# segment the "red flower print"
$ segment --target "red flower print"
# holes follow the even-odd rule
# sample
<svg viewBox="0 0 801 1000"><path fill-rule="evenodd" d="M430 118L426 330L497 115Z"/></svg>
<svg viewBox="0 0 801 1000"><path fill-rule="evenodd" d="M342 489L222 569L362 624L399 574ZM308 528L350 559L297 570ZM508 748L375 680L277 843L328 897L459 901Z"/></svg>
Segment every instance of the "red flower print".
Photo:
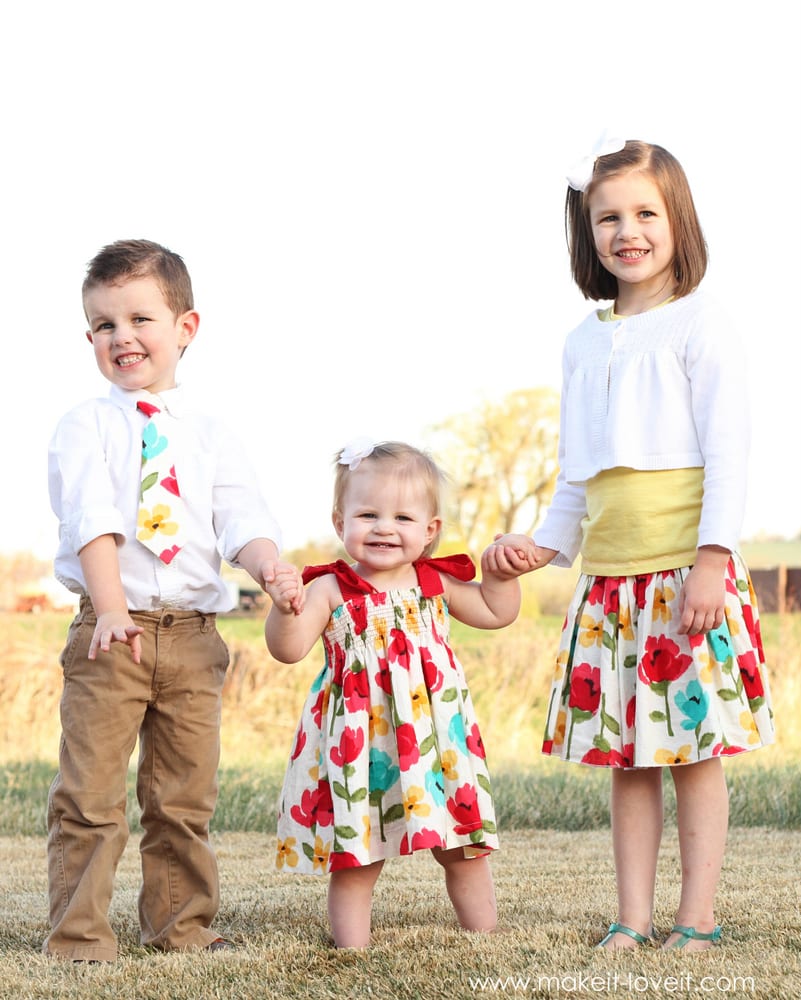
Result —
<svg viewBox="0 0 801 1000"><path fill-rule="evenodd" d="M348 711L352 713L366 707L369 699L369 681L366 669L355 671L346 668L343 679L343 694Z"/></svg>
<svg viewBox="0 0 801 1000"><path fill-rule="evenodd" d="M367 612L366 601L363 597L352 599L349 605L356 635L360 635L366 630L367 624Z"/></svg>
<svg viewBox="0 0 801 1000"><path fill-rule="evenodd" d="M412 851L435 848L445 848L446 844L445 840L440 834L433 830L428 829L424 829L413 834L412 841Z"/></svg>
<svg viewBox="0 0 801 1000"><path fill-rule="evenodd" d="M662 635L658 637L651 636L646 639L646 648L645 653L638 667L638 673L641 680L647 684L661 683L675 680L685 672L692 661L691 656L680 653L678 645L666 636Z"/></svg>
<svg viewBox="0 0 801 1000"><path fill-rule="evenodd" d="M485 760L486 754L485 749L478 725L474 723L471 728L470 733L466 735L466 744L471 753L477 757Z"/></svg>
<svg viewBox="0 0 801 1000"><path fill-rule="evenodd" d="M342 682L343 672L346 660L346 656L344 648L340 645L336 643L331 646L332 664L332 683L341 688Z"/></svg>
<svg viewBox="0 0 801 1000"><path fill-rule="evenodd" d="M548 755L552 754L553 744L553 739L548 739L543 742L542 747L542 753Z"/></svg>
<svg viewBox="0 0 801 1000"><path fill-rule="evenodd" d="M319 779L317 787L317 800L314 807L313 815L318 827L327 827L333 825L334 819L333 802L330 784L327 779Z"/></svg>
<svg viewBox="0 0 801 1000"><path fill-rule="evenodd" d="M646 591L652 579L653 574L636 575L634 578L633 588L636 602L639 609L644 609L646 601Z"/></svg>
<svg viewBox="0 0 801 1000"><path fill-rule="evenodd" d="M355 730L350 727L345 727L341 736L339 746L332 747L329 755L332 762L338 767L343 767L348 763L352 763L358 758L364 747L364 733L361 729Z"/></svg>
<svg viewBox="0 0 801 1000"><path fill-rule="evenodd" d="M696 648L707 642L707 635L704 633L698 633L694 635L687 634L687 638L691 648Z"/></svg>
<svg viewBox="0 0 801 1000"><path fill-rule="evenodd" d="M162 479L160 485L166 490L176 496L181 496L175 473L175 468L173 464L169 471L169 475Z"/></svg>
<svg viewBox="0 0 801 1000"><path fill-rule="evenodd" d="M587 663L583 663L575 666L572 671L568 706L580 709L594 714L597 710L601 699L600 676L600 667L594 667Z"/></svg>
<svg viewBox="0 0 801 1000"><path fill-rule="evenodd" d="M746 751L745 748L734 745L726 745L719 743L713 747L712 754L714 756L733 756Z"/></svg>
<svg viewBox="0 0 801 1000"><path fill-rule="evenodd" d="M438 668L432 657L429 649L421 646L419 650L421 664L426 687L429 692L435 692L441 689L444 678L442 673Z"/></svg>
<svg viewBox="0 0 801 1000"><path fill-rule="evenodd" d="M409 670L410 658L413 653L415 648L409 636L401 630L394 628L390 630L390 637L387 652L390 662L396 662L405 669Z"/></svg>
<svg viewBox="0 0 801 1000"><path fill-rule="evenodd" d="M344 869L360 867L361 863L351 852L337 852L331 851L329 858L329 870L331 872Z"/></svg>
<svg viewBox="0 0 801 1000"><path fill-rule="evenodd" d="M169 565L178 553L181 547L177 545L173 545L168 549L163 550L159 555L160 560L167 565Z"/></svg>
<svg viewBox="0 0 801 1000"><path fill-rule="evenodd" d="M744 605L742 608L743 617L752 646L759 652L761 657L763 655L760 624L759 621L755 620L753 610L750 605Z"/></svg>
<svg viewBox="0 0 801 1000"><path fill-rule="evenodd" d="M764 689L760 672L758 666L755 653L751 650L742 654L738 655L737 660L746 694L749 700L753 700L764 695Z"/></svg>
<svg viewBox="0 0 801 1000"><path fill-rule="evenodd" d="M416 736L412 723L403 723L397 727L395 732L399 758L399 763L401 771L406 771L419 760L420 756Z"/></svg>
<svg viewBox="0 0 801 1000"><path fill-rule="evenodd" d="M320 691L311 709L311 714L318 729L322 729L322 720L323 708L327 693L327 690L323 687Z"/></svg>
<svg viewBox="0 0 801 1000"><path fill-rule="evenodd" d="M614 748L607 750L602 750L599 748L592 748L583 756L581 762L584 764L620 768L631 767L633 762L633 744L624 745L622 753Z"/></svg>
<svg viewBox="0 0 801 1000"><path fill-rule="evenodd" d="M597 577L590 590L587 597L586 604L589 608L600 604L604 601L605 578L601 577Z"/></svg>
<svg viewBox="0 0 801 1000"><path fill-rule="evenodd" d="M447 800L448 810L456 821L454 832L458 835L468 834L480 829L482 825L478 808L476 788L466 784L457 789L455 795Z"/></svg>
<svg viewBox="0 0 801 1000"><path fill-rule="evenodd" d="M291 760L296 760L302 751L306 743L306 733L301 727L298 732L293 750L291 754Z"/></svg>
<svg viewBox="0 0 801 1000"><path fill-rule="evenodd" d="M636 709L636 696L632 696L626 707L625 718L627 728L631 729L634 725Z"/></svg>
<svg viewBox="0 0 801 1000"><path fill-rule="evenodd" d="M606 585L604 593L604 616L619 615L619 587L618 578L606 578Z"/></svg>
<svg viewBox="0 0 801 1000"><path fill-rule="evenodd" d="M387 694L392 694L392 684L391 673L389 669L389 664L387 659L378 657L378 672L374 675L374 679L377 685Z"/></svg>
<svg viewBox="0 0 801 1000"><path fill-rule="evenodd" d="M311 828L315 821L315 815L318 796L318 789L313 790L307 789L302 792L300 803L292 806L290 813L293 819L299 824L304 827Z"/></svg>

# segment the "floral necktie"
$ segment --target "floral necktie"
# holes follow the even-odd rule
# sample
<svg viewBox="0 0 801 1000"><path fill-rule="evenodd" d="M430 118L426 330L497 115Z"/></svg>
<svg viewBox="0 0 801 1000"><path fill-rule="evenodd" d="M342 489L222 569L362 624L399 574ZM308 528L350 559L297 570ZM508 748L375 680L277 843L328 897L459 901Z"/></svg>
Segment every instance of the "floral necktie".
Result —
<svg viewBox="0 0 801 1000"><path fill-rule="evenodd" d="M159 407L139 400L136 407L149 419L142 432L142 477L139 502L137 539L149 549L165 564L170 564L183 546L185 540L182 522L185 514L185 505L181 496L167 437L163 434L154 418L161 412Z"/></svg>

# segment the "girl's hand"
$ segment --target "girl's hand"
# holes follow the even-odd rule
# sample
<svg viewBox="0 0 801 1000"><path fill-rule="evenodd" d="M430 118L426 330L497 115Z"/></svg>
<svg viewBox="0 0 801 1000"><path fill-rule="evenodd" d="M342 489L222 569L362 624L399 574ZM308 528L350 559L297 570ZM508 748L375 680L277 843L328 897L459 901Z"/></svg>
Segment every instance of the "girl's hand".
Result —
<svg viewBox="0 0 801 1000"><path fill-rule="evenodd" d="M270 567L264 572L264 589L270 597L275 608L285 614L301 614L305 603L305 590L300 572L294 565L277 561L271 563Z"/></svg>
<svg viewBox="0 0 801 1000"><path fill-rule="evenodd" d="M521 534L496 535L493 543L486 549L481 558L482 575L490 574L505 579L513 578L546 565L556 556L558 551L538 546L533 539Z"/></svg>
<svg viewBox="0 0 801 1000"><path fill-rule="evenodd" d="M126 610L122 611L109 611L98 616L97 621L87 656L91 660L95 660L99 651L108 652L112 642L121 642L126 644L130 647L133 661L138 664L141 660L141 643L140 636L144 630L135 624Z"/></svg>
<svg viewBox="0 0 801 1000"><path fill-rule="evenodd" d="M708 632L721 626L724 618L725 600L725 570L730 557L730 551L716 546L704 546L699 549L695 563L684 582L679 597L680 624L678 630L680 634L695 635Z"/></svg>

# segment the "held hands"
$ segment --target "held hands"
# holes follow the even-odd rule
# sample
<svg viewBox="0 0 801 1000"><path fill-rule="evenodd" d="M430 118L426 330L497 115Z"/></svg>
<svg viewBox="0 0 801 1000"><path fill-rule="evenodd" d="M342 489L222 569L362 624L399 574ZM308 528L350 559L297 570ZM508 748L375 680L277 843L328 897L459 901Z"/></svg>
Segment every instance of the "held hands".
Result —
<svg viewBox="0 0 801 1000"><path fill-rule="evenodd" d="M538 569L548 564L557 554L556 550L538 546L532 538L521 534L497 535L494 540L483 553L481 559L482 575L492 575L505 579L510 579Z"/></svg>
<svg viewBox="0 0 801 1000"><path fill-rule="evenodd" d="M731 553L727 550L712 546L699 547L696 561L684 582L679 597L680 622L678 630L680 634L695 635L708 632L719 627L724 620L725 596L725 569Z"/></svg>
<svg viewBox="0 0 801 1000"><path fill-rule="evenodd" d="M95 660L99 651L108 652L112 642L122 642L130 647L133 661L138 664L141 660L141 642L140 637L144 628L135 624L126 610L106 612L98 616L94 632L87 655L89 660Z"/></svg>
<svg viewBox="0 0 801 1000"><path fill-rule="evenodd" d="M305 602L305 590L300 571L293 565L280 561L271 560L266 563L262 574L263 588L270 597L275 608L282 613L298 615L302 612Z"/></svg>

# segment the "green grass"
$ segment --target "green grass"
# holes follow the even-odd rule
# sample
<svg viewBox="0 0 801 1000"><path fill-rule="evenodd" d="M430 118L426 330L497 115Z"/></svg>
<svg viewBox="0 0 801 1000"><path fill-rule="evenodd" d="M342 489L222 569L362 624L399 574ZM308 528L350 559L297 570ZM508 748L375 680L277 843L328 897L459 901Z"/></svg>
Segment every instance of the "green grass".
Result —
<svg viewBox="0 0 801 1000"><path fill-rule="evenodd" d="M559 761L547 761L541 768L522 770L497 769L492 772L498 823L500 830L590 830L609 827L609 774L605 771L566 765ZM801 764L785 764L771 769L729 759L725 764L730 796L730 826L801 830ZM220 793L212 827L215 832L255 832L272 835L275 829L276 806L283 777L282 767L224 767L220 773ZM47 792L55 770L52 764L37 761L0 766L0 836L35 836L45 834ZM128 781L128 821L133 831L139 831L139 810L135 796L135 774L131 770ZM671 780L666 776L664 784L666 822L675 822L675 799Z"/></svg>

